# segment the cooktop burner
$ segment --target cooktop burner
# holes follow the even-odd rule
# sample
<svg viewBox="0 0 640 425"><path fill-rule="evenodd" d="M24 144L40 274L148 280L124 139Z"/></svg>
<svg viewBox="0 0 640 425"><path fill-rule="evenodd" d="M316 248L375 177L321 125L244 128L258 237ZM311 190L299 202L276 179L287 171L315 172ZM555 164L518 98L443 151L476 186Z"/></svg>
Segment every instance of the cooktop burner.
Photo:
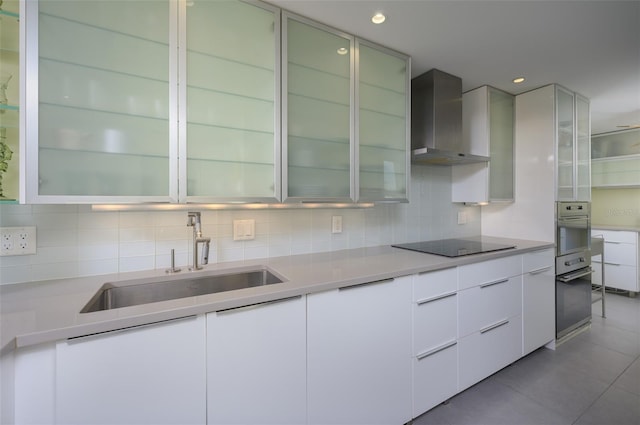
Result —
<svg viewBox="0 0 640 425"><path fill-rule="evenodd" d="M515 246L468 239L444 239L439 240L419 242L403 244L391 245L394 247L420 252L450 257L458 257L468 255L490 252L515 248Z"/></svg>

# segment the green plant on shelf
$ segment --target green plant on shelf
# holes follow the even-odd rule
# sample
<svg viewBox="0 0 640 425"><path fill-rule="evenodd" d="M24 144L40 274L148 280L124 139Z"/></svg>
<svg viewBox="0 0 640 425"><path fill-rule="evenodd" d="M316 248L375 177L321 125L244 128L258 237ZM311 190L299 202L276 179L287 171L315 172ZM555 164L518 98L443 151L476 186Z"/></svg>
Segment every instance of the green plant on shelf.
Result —
<svg viewBox="0 0 640 425"><path fill-rule="evenodd" d="M9 167L9 162L12 158L13 152L6 142L6 128L0 128L0 199L5 198L3 187L3 176ZM6 105L8 101L6 94L7 87L12 75L10 74L5 74L0 76L0 104ZM5 109L0 109L0 114L6 113Z"/></svg>

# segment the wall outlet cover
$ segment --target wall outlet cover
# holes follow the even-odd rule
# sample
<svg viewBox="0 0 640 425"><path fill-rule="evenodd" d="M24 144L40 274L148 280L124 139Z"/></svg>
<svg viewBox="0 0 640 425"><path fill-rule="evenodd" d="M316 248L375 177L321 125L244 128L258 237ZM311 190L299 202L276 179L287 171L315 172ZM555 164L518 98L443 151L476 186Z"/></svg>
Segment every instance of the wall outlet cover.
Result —
<svg viewBox="0 0 640 425"><path fill-rule="evenodd" d="M32 226L30 227L4 227L0 228L0 256L6 256L27 255L36 254L36 248L37 244L36 239L36 227Z"/></svg>

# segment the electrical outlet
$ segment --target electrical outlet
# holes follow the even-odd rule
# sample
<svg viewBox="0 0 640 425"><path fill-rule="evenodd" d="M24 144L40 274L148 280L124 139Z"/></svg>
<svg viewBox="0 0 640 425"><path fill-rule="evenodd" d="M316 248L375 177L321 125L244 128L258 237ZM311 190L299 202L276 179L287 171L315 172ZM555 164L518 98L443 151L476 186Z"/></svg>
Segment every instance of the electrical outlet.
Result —
<svg viewBox="0 0 640 425"><path fill-rule="evenodd" d="M0 228L0 256L9 256L35 254L36 252L36 227L6 227Z"/></svg>
<svg viewBox="0 0 640 425"><path fill-rule="evenodd" d="M335 234L342 233L342 216L332 216L332 233Z"/></svg>

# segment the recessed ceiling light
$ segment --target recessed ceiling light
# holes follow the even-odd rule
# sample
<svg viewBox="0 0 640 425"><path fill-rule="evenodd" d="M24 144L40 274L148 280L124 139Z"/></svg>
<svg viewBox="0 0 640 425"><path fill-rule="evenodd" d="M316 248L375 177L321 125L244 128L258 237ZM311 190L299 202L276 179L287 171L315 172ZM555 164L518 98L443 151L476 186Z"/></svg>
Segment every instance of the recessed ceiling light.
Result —
<svg viewBox="0 0 640 425"><path fill-rule="evenodd" d="M340 47L342 48L337 49L337 53L340 55L346 55L348 53L348 49L344 47Z"/></svg>
<svg viewBox="0 0 640 425"><path fill-rule="evenodd" d="M379 24L383 23L386 19L386 17L383 13L379 12L378 12L372 16L371 21L375 24Z"/></svg>
<svg viewBox="0 0 640 425"><path fill-rule="evenodd" d="M525 78L523 77L517 77L512 80L514 84L519 84L525 81Z"/></svg>

